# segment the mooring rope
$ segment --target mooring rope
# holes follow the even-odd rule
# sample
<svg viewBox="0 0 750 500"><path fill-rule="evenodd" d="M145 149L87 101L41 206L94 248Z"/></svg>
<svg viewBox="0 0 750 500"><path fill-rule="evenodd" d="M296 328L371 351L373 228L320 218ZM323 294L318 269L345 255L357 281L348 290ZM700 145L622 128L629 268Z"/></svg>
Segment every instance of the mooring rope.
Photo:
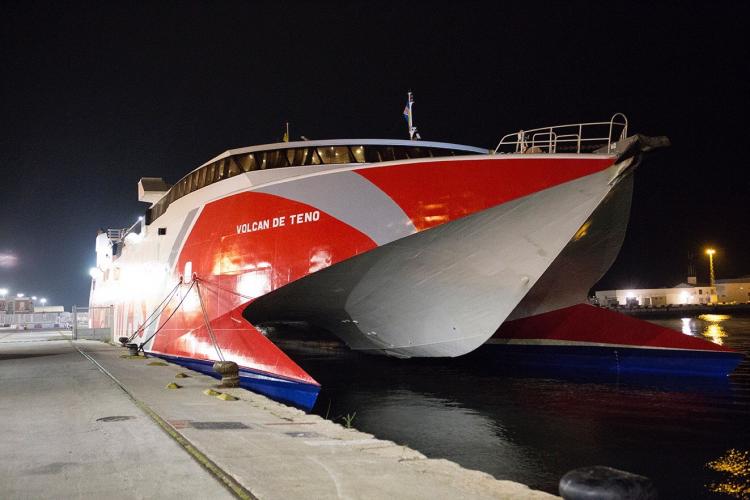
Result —
<svg viewBox="0 0 750 500"><path fill-rule="evenodd" d="M151 325L161 314L166 307L165 303L175 294L182 282L180 281L165 298L144 321L143 325L139 327L130 335L125 343L130 343L133 339L139 332L143 331ZM162 306L164 304L164 308L160 311L159 310ZM155 313L159 311L158 315Z"/></svg>
<svg viewBox="0 0 750 500"><path fill-rule="evenodd" d="M207 314L198 282L199 281L197 277L195 277L194 280L202 311L205 324L212 342L216 351L220 361L225 361L225 360L219 346L212 328L211 328L209 319Z"/></svg>
<svg viewBox="0 0 750 500"><path fill-rule="evenodd" d="M246 299L253 299L256 297L247 296L230 289L223 287L219 285L214 282L203 279L196 276L194 280L203 282L207 286L215 288Z"/></svg>
<svg viewBox="0 0 750 500"><path fill-rule="evenodd" d="M190 285L187 291L183 297L172 312L167 318L151 336L143 342L139 344L138 350L143 350L143 346L149 342L167 323L179 309L189 294L190 291L196 283L194 280Z"/></svg>

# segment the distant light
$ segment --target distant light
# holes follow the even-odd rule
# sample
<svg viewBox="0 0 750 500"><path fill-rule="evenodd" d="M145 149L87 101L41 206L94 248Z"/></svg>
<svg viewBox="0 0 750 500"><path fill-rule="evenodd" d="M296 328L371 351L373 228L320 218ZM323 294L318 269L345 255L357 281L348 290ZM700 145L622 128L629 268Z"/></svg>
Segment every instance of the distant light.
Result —
<svg viewBox="0 0 750 500"><path fill-rule="evenodd" d="M37 297L36 296L32 296L31 299L33 300L37 300Z"/></svg>
<svg viewBox="0 0 750 500"><path fill-rule="evenodd" d="M8 289L4 288L3 288L1 289L0 290L0 296L5 297L8 293Z"/></svg>
<svg viewBox="0 0 750 500"><path fill-rule="evenodd" d="M0 268L9 268L13 267L17 264L18 260L17 256L11 253L0 253Z"/></svg>
<svg viewBox="0 0 750 500"><path fill-rule="evenodd" d="M89 274L92 278L96 279L99 272L98 268L94 267L91 267L89 270Z"/></svg>
<svg viewBox="0 0 750 500"><path fill-rule="evenodd" d="M712 256L713 255L716 253L715 249L710 248L708 249L707 249L705 253L708 255Z"/></svg>
<svg viewBox="0 0 750 500"><path fill-rule="evenodd" d="M19 298L23 298L24 296L24 294L22 293L17 293L17 297Z"/></svg>
<svg viewBox="0 0 750 500"><path fill-rule="evenodd" d="M143 221L144 219L144 217L143 216L139 216L138 219L139 221Z"/></svg>
<svg viewBox="0 0 750 500"><path fill-rule="evenodd" d="M47 300L46 298L41 298L40 301L42 304L42 305L46 304Z"/></svg>

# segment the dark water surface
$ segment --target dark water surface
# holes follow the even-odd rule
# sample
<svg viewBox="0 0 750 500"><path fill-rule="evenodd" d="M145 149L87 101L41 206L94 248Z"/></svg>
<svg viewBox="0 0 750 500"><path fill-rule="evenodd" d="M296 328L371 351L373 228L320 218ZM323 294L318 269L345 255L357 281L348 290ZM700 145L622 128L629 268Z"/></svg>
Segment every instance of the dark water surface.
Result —
<svg viewBox="0 0 750 500"><path fill-rule="evenodd" d="M750 448L750 363L747 358L728 379L671 378L662 376L635 379L615 377L597 379L536 373L504 372L477 355L451 360L401 360L352 353L291 351L294 359L324 386L313 412L343 422L342 416L356 413L353 422L355 428L415 449L432 458L447 458L468 468L482 470L499 479L513 480L556 494L559 478L570 469L588 465L607 465L653 478L662 498L750 498L750 469L746 453ZM747 354L750 350L750 317L704 316L697 318L658 320L652 322L720 343ZM746 496L716 492L748 488Z"/></svg>

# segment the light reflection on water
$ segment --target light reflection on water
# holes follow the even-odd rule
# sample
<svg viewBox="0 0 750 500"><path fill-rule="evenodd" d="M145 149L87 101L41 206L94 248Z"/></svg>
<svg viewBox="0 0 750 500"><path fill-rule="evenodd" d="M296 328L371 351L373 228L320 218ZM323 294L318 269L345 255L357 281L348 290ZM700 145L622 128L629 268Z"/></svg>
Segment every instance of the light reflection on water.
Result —
<svg viewBox="0 0 750 500"><path fill-rule="evenodd" d="M719 486L729 484L711 464L732 450L750 450L750 365L746 358L731 378L705 379L659 377L643 378L567 376L509 371L472 357L449 360L402 360L352 354L290 353L295 360L324 386L314 411L332 418L357 412L353 427L413 448L432 458L445 458L503 479L518 481L555 494L559 478L569 470L586 465L607 465L652 477L663 498L721 498ZM713 318L661 319L653 322L690 335L716 341L747 354L750 349L750 318Z"/></svg>
<svg viewBox="0 0 750 500"><path fill-rule="evenodd" d="M724 345L724 339L728 335L722 323L732 318L728 315L716 314L704 314L694 318L681 318L681 330L683 334L704 338L719 345Z"/></svg>
<svg viewBox="0 0 750 500"><path fill-rule="evenodd" d="M706 485L709 491L730 496L730 497L744 500L750 498L750 462L748 451L742 451L734 449L730 449L721 457L706 464L708 468L719 473L722 478L718 481L712 482Z"/></svg>

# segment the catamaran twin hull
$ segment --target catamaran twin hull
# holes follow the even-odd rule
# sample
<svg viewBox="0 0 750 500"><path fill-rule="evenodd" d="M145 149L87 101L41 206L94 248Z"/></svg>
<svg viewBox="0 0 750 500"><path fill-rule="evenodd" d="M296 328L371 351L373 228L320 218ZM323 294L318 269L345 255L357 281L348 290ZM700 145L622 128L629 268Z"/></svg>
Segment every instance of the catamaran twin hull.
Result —
<svg viewBox="0 0 750 500"><path fill-rule="evenodd" d="M491 154L479 149L440 143L401 141L322 141L279 144L226 152L187 176L150 209L151 223L125 237L118 255L102 264L92 284L91 305L115 304L116 337L134 333L147 352L213 375L211 364L222 357L239 365L242 385L276 399L309 409L314 404L320 385L254 326L272 320L303 320L326 328L357 350L403 357L461 356L484 344L509 317L517 320L580 302L589 288L610 265L622 241L627 213L615 210L613 236L592 217L604 200L618 200L629 208L632 170L649 141L634 135L593 154ZM588 281L556 285L555 295L546 297L534 285L554 281L565 253ZM603 243L607 251L590 265L574 255L584 256ZM586 239L588 231L601 235L582 253L570 249ZM387 152L368 162L376 148ZM156 321L146 321L151 311L157 311Z"/></svg>

